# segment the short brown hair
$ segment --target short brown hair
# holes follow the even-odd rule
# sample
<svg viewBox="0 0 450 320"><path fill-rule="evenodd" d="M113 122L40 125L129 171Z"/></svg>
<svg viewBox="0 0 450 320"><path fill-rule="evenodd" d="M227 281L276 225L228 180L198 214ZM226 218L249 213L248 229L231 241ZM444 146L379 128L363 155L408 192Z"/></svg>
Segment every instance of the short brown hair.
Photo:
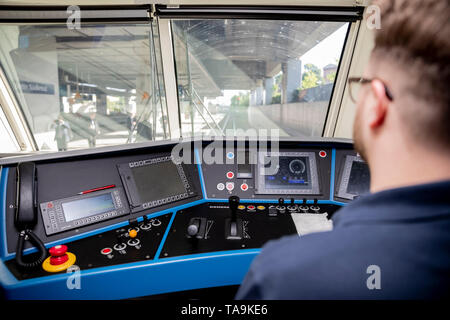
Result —
<svg viewBox="0 0 450 320"><path fill-rule="evenodd" d="M375 36L375 46L373 52L375 59L382 60L387 59L403 70L408 75L402 91L396 94L410 95L416 103L417 111L414 106L405 106L399 111L407 126L418 139L434 145L438 144L450 150L450 87L450 0L376 0L373 4L379 6L381 17L381 29L377 30ZM396 93L392 92L395 100Z"/></svg>

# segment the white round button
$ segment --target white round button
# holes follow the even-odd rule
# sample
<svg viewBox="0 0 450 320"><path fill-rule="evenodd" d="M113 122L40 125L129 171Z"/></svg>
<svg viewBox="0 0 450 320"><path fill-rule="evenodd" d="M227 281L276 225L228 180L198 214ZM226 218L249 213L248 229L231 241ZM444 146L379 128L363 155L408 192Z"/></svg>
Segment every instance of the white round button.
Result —
<svg viewBox="0 0 450 320"><path fill-rule="evenodd" d="M228 191L232 191L234 188L234 183L232 182L227 182L226 184L226 188Z"/></svg>
<svg viewBox="0 0 450 320"><path fill-rule="evenodd" d="M219 183L217 184L217 188L219 191L223 191L225 189L225 185L223 183Z"/></svg>

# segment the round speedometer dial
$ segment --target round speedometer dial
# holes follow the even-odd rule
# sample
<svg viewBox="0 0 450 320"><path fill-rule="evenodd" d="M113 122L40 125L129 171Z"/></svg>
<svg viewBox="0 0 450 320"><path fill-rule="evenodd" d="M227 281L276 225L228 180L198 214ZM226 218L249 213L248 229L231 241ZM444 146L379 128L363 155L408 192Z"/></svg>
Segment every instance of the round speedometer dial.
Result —
<svg viewBox="0 0 450 320"><path fill-rule="evenodd" d="M293 159L289 164L289 169L292 173L297 175L300 174L304 173L306 169L306 165L305 164L302 160L298 159Z"/></svg>

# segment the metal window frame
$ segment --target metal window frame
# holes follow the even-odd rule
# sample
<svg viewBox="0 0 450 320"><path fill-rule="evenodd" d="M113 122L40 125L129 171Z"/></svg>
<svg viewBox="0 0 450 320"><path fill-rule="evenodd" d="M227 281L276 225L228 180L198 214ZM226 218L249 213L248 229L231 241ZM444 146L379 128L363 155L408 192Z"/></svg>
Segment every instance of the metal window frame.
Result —
<svg viewBox="0 0 450 320"><path fill-rule="evenodd" d="M21 151L37 151L38 147L25 116L18 102L2 68L0 68L0 105L11 129L16 139L18 145Z"/></svg>
<svg viewBox="0 0 450 320"><path fill-rule="evenodd" d="M149 23L156 18L159 31L159 36L167 109L171 139L183 138L181 129L174 50L172 40L171 19L183 18L212 19L238 18L253 19L287 20L342 21L351 23L335 84L323 131L323 137L332 137L336 129L345 88L345 82L348 75L365 5L361 2L357 5L349 6L250 6L237 5L233 6L206 5L177 5L173 6L157 5L98 6L80 6L80 10L90 10L94 13L88 18L81 19L80 23L139 23ZM37 150L36 142L4 73L0 69L1 83L0 101L12 130L22 151ZM19 24L34 23L57 23L66 22L67 18L62 19L61 15L62 11L67 17L66 6L0 6L0 13L15 9L22 12L22 16L16 16L6 20L0 17L0 23L15 23ZM138 10L146 10L148 16L137 19L135 17L110 18L104 17L109 13L124 10L131 12ZM46 11L47 14L37 19L32 13Z"/></svg>
<svg viewBox="0 0 450 320"><path fill-rule="evenodd" d="M170 134L172 139L182 138L180 111L177 86L174 51L172 39L172 33L170 19L161 19L156 17L159 27L160 45L162 56L162 63L167 109L169 121Z"/></svg>
<svg viewBox="0 0 450 320"><path fill-rule="evenodd" d="M151 22L151 13L152 9L150 5L99 6L91 5L79 6L81 14L80 19L80 24L91 23L89 24L102 23L142 23L146 24ZM30 6L24 5L20 6L6 5L0 5L0 23L13 23L17 24L36 23L66 23L71 14L67 12L69 5L63 6Z"/></svg>
<svg viewBox="0 0 450 320"><path fill-rule="evenodd" d="M179 18L184 19L255 19L286 20L319 21L326 20L326 21L355 22L362 19L363 7L359 6L278 6L259 5L257 6L239 5L179 5L175 6L171 5L156 5L154 15L162 18L175 19Z"/></svg>
<svg viewBox="0 0 450 320"><path fill-rule="evenodd" d="M334 137L335 129L343 102L343 96L346 89L348 75L349 73L356 44L361 24L361 20L351 24L348 33L341 59L336 79L334 84L333 91L326 118L322 135L324 137Z"/></svg>

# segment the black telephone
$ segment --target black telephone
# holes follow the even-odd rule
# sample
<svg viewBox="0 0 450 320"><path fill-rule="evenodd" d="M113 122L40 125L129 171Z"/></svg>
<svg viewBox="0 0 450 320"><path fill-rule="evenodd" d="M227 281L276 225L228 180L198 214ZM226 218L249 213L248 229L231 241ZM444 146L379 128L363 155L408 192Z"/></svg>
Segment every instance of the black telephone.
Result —
<svg viewBox="0 0 450 320"><path fill-rule="evenodd" d="M36 268L43 262L47 255L45 245L32 230L37 223L37 173L35 164L32 162L24 162L18 164L16 174L17 179L16 202L16 207L14 223L16 228L19 232L16 254L16 262L18 266L25 269ZM29 262L23 262L23 251L24 243L27 239L38 249L39 257L33 261Z"/></svg>

